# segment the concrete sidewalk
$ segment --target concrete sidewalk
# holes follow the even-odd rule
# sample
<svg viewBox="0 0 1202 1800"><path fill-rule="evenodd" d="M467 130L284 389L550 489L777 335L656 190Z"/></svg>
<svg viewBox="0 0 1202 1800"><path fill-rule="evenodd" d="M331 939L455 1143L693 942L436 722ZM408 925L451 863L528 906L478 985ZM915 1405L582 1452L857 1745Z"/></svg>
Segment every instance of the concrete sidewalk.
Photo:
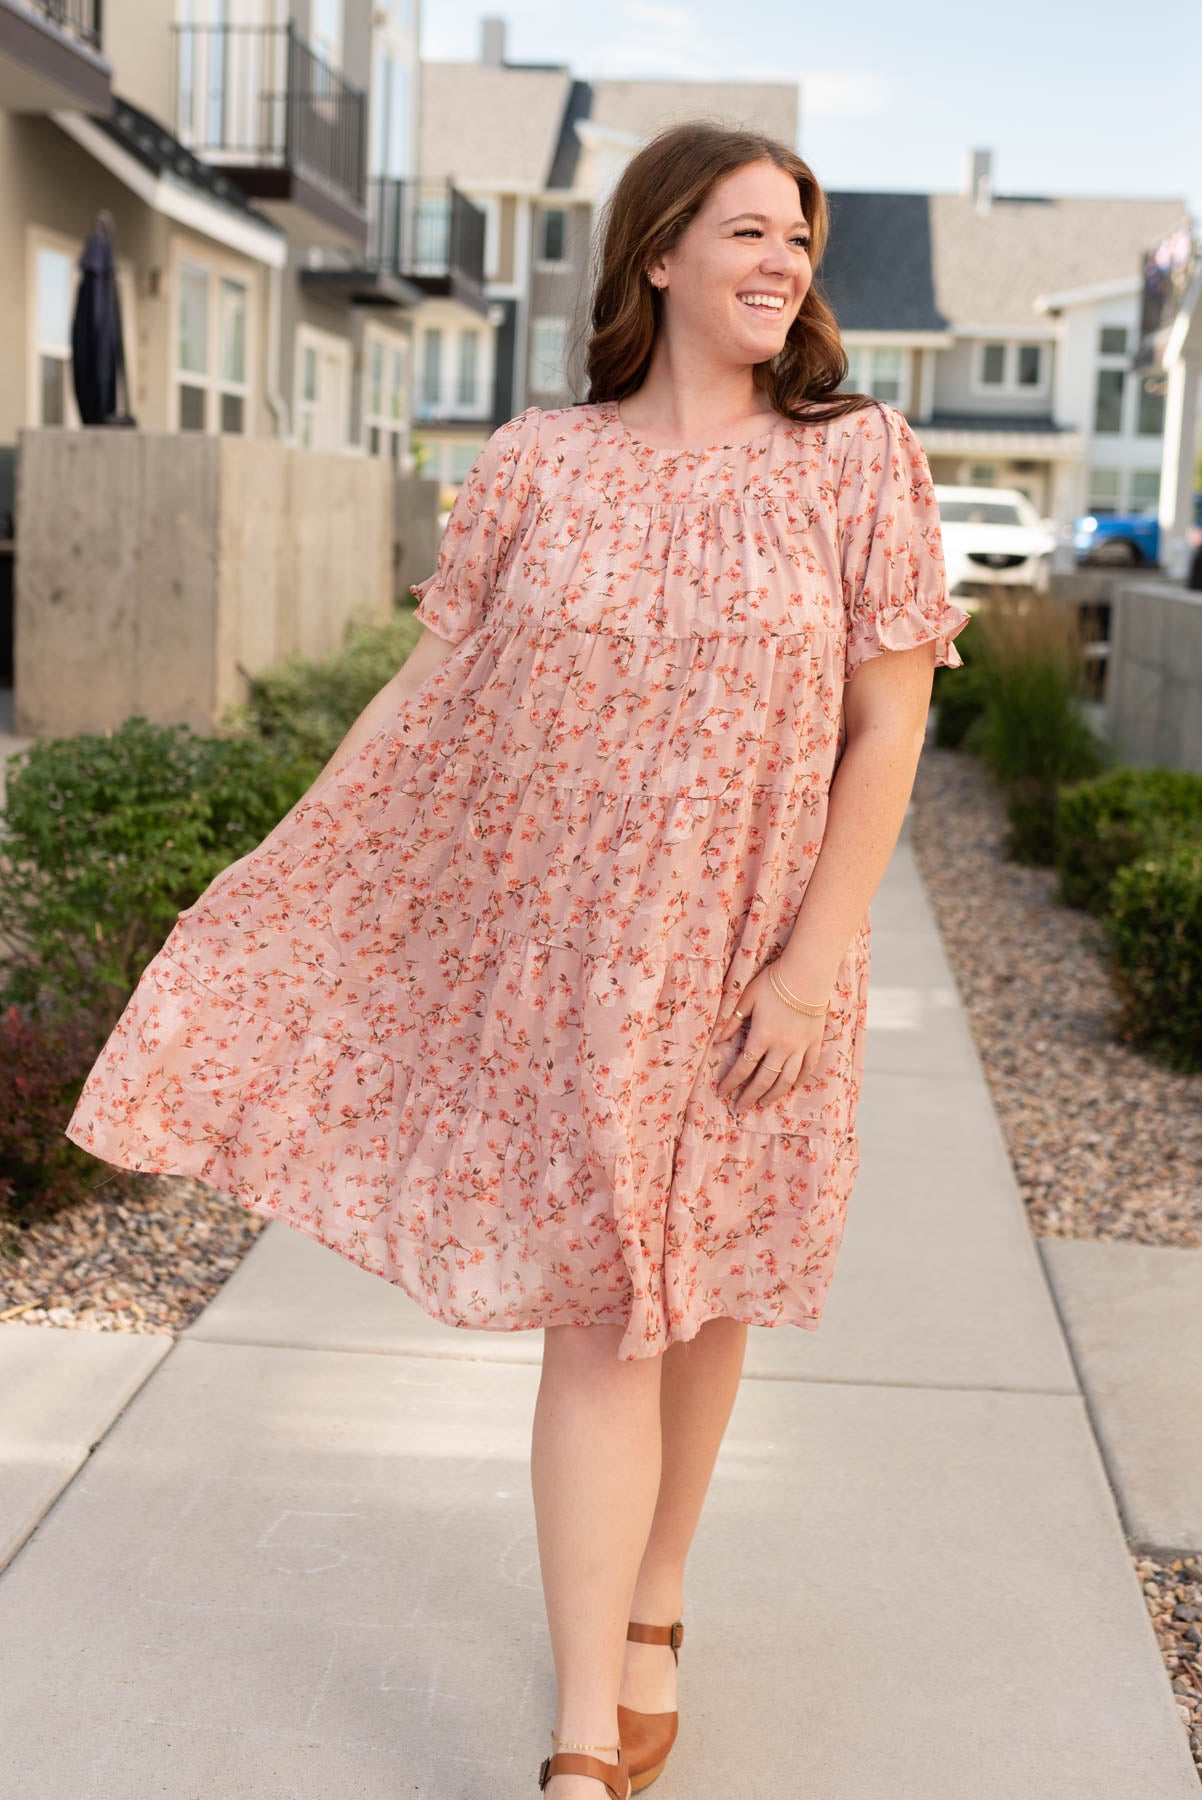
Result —
<svg viewBox="0 0 1202 1800"><path fill-rule="evenodd" d="M904 832L872 910L874 959L859 1181L822 1331L752 1330L744 1379L687 1572L679 1741L655 1795L774 1800L1198 1800L1199 1784L1123 1535L1118 1508L1042 1260L1028 1228L978 1060ZM93 1434L78 1415L59 1434L59 1493L0 1576L0 1736L9 1791L54 1800L113 1800L142 1791L184 1800L490 1799L533 1795L555 1705L527 1467L542 1334L465 1333L429 1320L397 1290L275 1223L184 1338L158 1361L140 1340L96 1341L90 1394ZM35 1456L38 1416L8 1425L0 1402L0 1441ZM68 1334L0 1327L0 1377L20 1335L55 1348ZM26 1483L25 1508L45 1508L47 1478Z"/></svg>

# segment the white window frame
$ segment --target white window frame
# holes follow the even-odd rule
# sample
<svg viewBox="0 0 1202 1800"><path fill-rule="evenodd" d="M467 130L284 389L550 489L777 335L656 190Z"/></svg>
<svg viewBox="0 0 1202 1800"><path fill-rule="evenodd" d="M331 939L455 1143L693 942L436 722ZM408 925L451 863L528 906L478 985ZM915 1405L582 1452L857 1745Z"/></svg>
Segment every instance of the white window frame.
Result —
<svg viewBox="0 0 1202 1800"><path fill-rule="evenodd" d="M534 267L537 272L562 273L572 266L569 242L572 226L572 211L568 206L535 206L533 223L539 252L534 258ZM559 259L543 257L541 253L546 215L553 212L561 214L564 219L564 241L565 255Z"/></svg>
<svg viewBox="0 0 1202 1800"><path fill-rule="evenodd" d="M970 379L971 392L980 396L1029 397L1045 397L1049 394L1052 357L1048 340L1023 336L1015 339L990 336L974 341ZM1020 347L1038 349L1040 380L1035 384L1020 384L1017 379ZM983 380L986 351L999 343L1004 347L1002 383L990 383Z"/></svg>
<svg viewBox="0 0 1202 1800"><path fill-rule="evenodd" d="M204 391L204 435L254 437L254 383L251 375L256 366L257 279L249 268L219 259L211 261L188 245L176 244L172 251L168 326L170 346L170 430L181 432L182 385ZM207 283L206 318L206 367L203 374L181 368L179 357L179 337L182 275L185 268L204 275ZM245 292L244 378L241 382L225 377L221 371L222 331L222 282L237 283ZM221 400L224 395L240 397L244 406L241 432L221 433Z"/></svg>
<svg viewBox="0 0 1202 1800"><path fill-rule="evenodd" d="M305 323L297 326L294 343L294 438L297 445L328 453L344 452L355 447L352 443L349 428L351 385L351 346L347 339ZM337 442L332 445L315 444L304 446L302 419L308 412L319 417L322 407L320 395L315 403L304 399L304 352L310 347L318 358L318 369L322 353L333 354L342 366L342 390L340 414L337 420Z"/></svg>
<svg viewBox="0 0 1202 1800"><path fill-rule="evenodd" d="M365 329L362 381L361 428L361 444L365 453L393 461L395 466L401 467L405 458L409 423L406 414L406 403L411 378L409 365L410 339L403 334L390 331L378 325L368 324ZM395 371L399 367L400 415L395 417L386 410L377 414L372 407L372 351L377 345L380 349L385 371L382 398L386 403L391 393L386 376L390 360ZM384 433L396 434L395 456L384 446ZM374 429L381 434L380 447L373 451L370 445L370 433Z"/></svg>
<svg viewBox="0 0 1202 1800"><path fill-rule="evenodd" d="M531 320L529 347L530 351L528 381L530 391L534 393L555 394L561 393L566 386L566 366L568 317L560 315L541 315ZM540 332L545 332L550 329L558 336L560 379L546 382L540 380L537 344Z"/></svg>
<svg viewBox="0 0 1202 1800"><path fill-rule="evenodd" d="M64 397L64 429L79 429L81 424L74 393L70 348L70 325L79 277L78 262L82 247L81 241L38 226L29 226L26 235L26 260L27 380L25 423L32 427L41 427L41 356L44 348L54 354L65 348ZM66 346L42 344L38 336L38 251L48 251L66 258L74 265ZM121 318L128 411L135 412L135 396L137 392L135 285L133 267L124 259L118 258L116 267Z"/></svg>
<svg viewBox="0 0 1202 1800"><path fill-rule="evenodd" d="M907 346L891 343L844 339L844 348L850 364L847 386L849 390L875 394L875 359L877 354L899 355L901 359L900 393L897 401L887 402L896 406L902 413L908 413L911 406L913 353ZM863 380L863 370L857 371L857 358L867 362L868 380Z"/></svg>

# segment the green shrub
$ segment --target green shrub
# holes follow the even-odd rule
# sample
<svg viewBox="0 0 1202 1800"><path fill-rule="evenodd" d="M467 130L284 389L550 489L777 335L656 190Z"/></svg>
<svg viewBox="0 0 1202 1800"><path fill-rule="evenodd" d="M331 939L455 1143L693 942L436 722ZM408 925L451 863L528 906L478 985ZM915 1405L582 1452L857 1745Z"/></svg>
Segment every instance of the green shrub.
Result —
<svg viewBox="0 0 1202 1800"><path fill-rule="evenodd" d="M249 678L249 698L229 709L221 721L223 730L252 735L286 755L313 761L318 772L327 763L362 710L402 666L420 636L421 626L409 604L396 608L392 617L382 623L351 622L344 647L337 655L318 663L292 658L257 677Z"/></svg>
<svg viewBox="0 0 1202 1800"><path fill-rule="evenodd" d="M1185 1073L1202 1071L1202 839L1186 839L1120 868L1114 876L1102 930L1112 961L1112 972L1121 1003L1117 1029L1119 1037L1141 1047L1169 1067Z"/></svg>
<svg viewBox="0 0 1202 1800"><path fill-rule="evenodd" d="M177 917L222 869L260 843L313 782L321 768L253 739L202 737L185 726L158 727L138 715L116 731L37 743L9 759L0 844L0 1003L24 1003L45 1014L110 1023L118 1016L149 957L160 947Z"/></svg>
<svg viewBox="0 0 1202 1800"><path fill-rule="evenodd" d="M1055 835L1059 901L1102 915L1108 906L1111 882L1120 867L1154 853L1174 839L1202 835L1202 774L1165 768L1118 767L1094 778L1061 787L1057 798Z"/></svg>
<svg viewBox="0 0 1202 1800"><path fill-rule="evenodd" d="M979 615L983 661L988 670L985 710L972 738L979 755L1005 791L1009 828L1005 853L1013 859L1034 865L1051 863L1054 853L1057 787L1102 772L1112 755L1094 734L1081 712L1085 672L1080 630L1073 614L1037 593L1014 599L993 598Z"/></svg>

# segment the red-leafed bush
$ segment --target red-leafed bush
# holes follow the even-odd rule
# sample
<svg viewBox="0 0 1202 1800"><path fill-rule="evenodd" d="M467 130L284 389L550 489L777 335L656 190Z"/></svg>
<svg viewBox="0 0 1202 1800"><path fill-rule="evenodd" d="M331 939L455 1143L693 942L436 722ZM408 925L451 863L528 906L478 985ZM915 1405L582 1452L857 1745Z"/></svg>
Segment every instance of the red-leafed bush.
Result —
<svg viewBox="0 0 1202 1800"><path fill-rule="evenodd" d="M63 1133L86 1075L100 1050L94 1027L73 1021L39 1019L13 1003L0 1012L0 1211L20 1226L88 1197L97 1182L98 1162Z"/></svg>

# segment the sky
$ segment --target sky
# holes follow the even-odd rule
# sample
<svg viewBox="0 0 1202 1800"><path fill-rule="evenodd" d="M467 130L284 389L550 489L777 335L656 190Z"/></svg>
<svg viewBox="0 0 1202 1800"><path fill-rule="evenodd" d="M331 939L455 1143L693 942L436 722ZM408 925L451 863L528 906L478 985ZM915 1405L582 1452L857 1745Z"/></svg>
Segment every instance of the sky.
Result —
<svg viewBox="0 0 1202 1800"><path fill-rule="evenodd" d="M566 63L574 76L796 82L800 88L798 148L826 189L950 192L962 188L966 153L974 147L993 150L993 192L1181 198L1202 222L1202 3L1198 0L1157 0L1145 9L1124 0L1019 0L1003 9L977 9L960 0L926 0L917 6L870 0L810 7L797 0L612 0L603 7L580 0L421 0L420 54L427 60L477 61L483 16L505 18L507 60Z"/></svg>

